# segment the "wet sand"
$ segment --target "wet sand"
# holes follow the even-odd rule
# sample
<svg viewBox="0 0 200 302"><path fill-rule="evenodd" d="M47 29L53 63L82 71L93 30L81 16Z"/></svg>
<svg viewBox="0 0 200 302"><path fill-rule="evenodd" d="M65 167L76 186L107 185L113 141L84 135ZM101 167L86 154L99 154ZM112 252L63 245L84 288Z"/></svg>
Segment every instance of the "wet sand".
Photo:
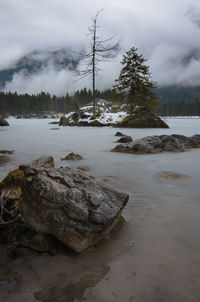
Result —
<svg viewBox="0 0 200 302"><path fill-rule="evenodd" d="M1 248L0 264L1 268L0 277L0 301L17 302L28 302L39 301L46 302L85 301L89 302L136 301L146 301L150 302L163 301L178 302L191 301L200 301L200 245L199 200L195 194L186 202L182 200L181 196L187 194L185 189L189 180L185 179L185 183L172 184L177 187L177 194L173 198L165 192L158 202L156 198L163 184L158 185L156 190L149 196L145 196L141 192L137 192L131 182L127 183L114 176L100 179L115 188L130 193L129 203L123 213L123 217L111 236L94 247L80 255L67 251L56 256L51 256L46 254L40 255L28 251L24 256L11 261L6 257L5 250Z"/></svg>

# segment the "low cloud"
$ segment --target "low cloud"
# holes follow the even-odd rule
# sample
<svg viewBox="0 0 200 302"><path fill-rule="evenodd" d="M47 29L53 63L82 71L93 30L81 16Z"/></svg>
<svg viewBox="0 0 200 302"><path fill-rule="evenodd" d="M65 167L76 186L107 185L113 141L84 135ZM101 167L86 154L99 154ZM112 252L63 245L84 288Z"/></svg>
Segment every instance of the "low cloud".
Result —
<svg viewBox="0 0 200 302"><path fill-rule="evenodd" d="M75 91L84 87L88 89L92 89L92 80L91 76L89 76L82 78L78 72L65 69L59 71L53 66L48 66L39 73L28 75L23 71L14 74L12 81L6 83L4 91L9 91L14 92L16 91L21 94L25 93L34 94L40 93L42 91L50 93L52 95L54 94L60 96L64 95L68 92L70 95ZM118 77L118 73L120 68L119 63L121 57L120 54L118 58L117 56L112 62L102 62L99 67L103 69L97 73L96 80L97 89L103 90L112 87L114 80Z"/></svg>
<svg viewBox="0 0 200 302"><path fill-rule="evenodd" d="M173 45L160 45L155 51L148 63L151 67L153 79L157 82L159 86L177 85L188 86L195 86L200 84L200 51L197 49L192 50L188 48L185 48Z"/></svg>
<svg viewBox="0 0 200 302"><path fill-rule="evenodd" d="M58 71L53 68L49 68L48 70L45 70L39 74L30 75L28 77L22 72L14 74L12 81L7 83L4 90L13 92L17 91L20 94L27 93L32 94L36 94L42 92L40 91L46 92L60 96L64 95L68 92L72 92L75 88L76 78L74 73L66 70Z"/></svg>
<svg viewBox="0 0 200 302"><path fill-rule="evenodd" d="M200 85L200 57L192 55L200 48L200 25L199 21L200 7L196 0L169 0L164 2L157 0L143 0L139 1L131 0L98 0L94 1L88 0L83 1L79 0L70 1L60 0L41 1L37 0L33 1L21 0L17 1L11 0L2 0L0 15L0 38L1 42L0 55L0 69L6 68L18 59L34 50L40 50L67 48L77 51L88 48L89 42L87 34L88 28L92 23L92 18L99 9L104 8L98 19L99 34L104 39L116 34L123 37L121 44L121 53L112 62L101 64L102 70L97 77L97 88L107 88L112 86L115 78L118 77L121 68L120 61L123 53L133 46L138 47L138 52L144 55L152 73L152 79L156 81L161 85L179 84L184 85ZM68 70L58 70L50 65L40 73L27 77L23 73L15 74L11 82L6 84L6 90L33 93L45 91L60 95L78 88L91 87L91 82L88 77L78 82L76 76ZM191 57L186 64L187 58Z"/></svg>

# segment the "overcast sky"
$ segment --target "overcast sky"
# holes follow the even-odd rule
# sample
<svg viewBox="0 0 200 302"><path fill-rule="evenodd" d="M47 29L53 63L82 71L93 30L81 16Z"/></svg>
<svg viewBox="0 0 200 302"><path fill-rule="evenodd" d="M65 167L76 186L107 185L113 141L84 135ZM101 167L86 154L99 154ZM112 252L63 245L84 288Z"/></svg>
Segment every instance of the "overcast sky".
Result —
<svg viewBox="0 0 200 302"><path fill-rule="evenodd" d="M200 57L199 53L200 45L200 0L169 0L165 1L155 0L44 0L0 0L0 69L5 68L24 55L34 50L57 49L63 47L79 50L88 46L88 28L92 23L92 18L98 10L103 9L98 19L101 37L106 38L116 34L121 38L121 52L112 63L107 63L102 65L103 70L99 75L97 83L99 88L105 88L111 86L114 79L119 75L120 67L120 61L124 52L134 45L148 60L148 64L152 73L152 78L161 85L165 85L177 83L189 85L200 84ZM42 90L62 95L68 89L69 91L83 86L91 86L87 80L76 82L68 71L57 72L52 67L39 75L29 78L23 78L22 74L15 76L12 82L7 84L7 89L23 92L38 92Z"/></svg>

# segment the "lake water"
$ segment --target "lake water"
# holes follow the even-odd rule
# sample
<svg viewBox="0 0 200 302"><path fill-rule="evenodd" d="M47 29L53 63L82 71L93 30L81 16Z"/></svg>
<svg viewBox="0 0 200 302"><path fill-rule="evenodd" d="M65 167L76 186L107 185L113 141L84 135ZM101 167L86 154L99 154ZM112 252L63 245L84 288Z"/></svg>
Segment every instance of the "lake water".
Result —
<svg viewBox="0 0 200 302"><path fill-rule="evenodd" d="M65 301L66 287L71 279L75 281L74 299L68 301L78 301L84 297L87 302L122 301L171 301L200 301L200 182L199 164L200 158L200 149L194 149L181 153L164 153L149 155L124 154L109 152L115 145L117 139L114 135L118 130L136 139L149 135L157 135L178 133L188 136L200 133L200 119L166 119L170 129L124 129L81 127L60 127L60 130L48 130L57 125L49 125L50 120L28 120L9 118L10 127L0 128L0 149L15 150L14 161L0 168L0 175L1 179L11 170L21 163L27 163L44 154L53 156L57 167L62 166L90 166L90 173L115 188L130 193L130 200L123 214L125 221L122 227L112 235L111 239L76 257L65 255L56 257L44 256L27 256L26 261L31 267L30 271L21 259L14 262L14 270L20 270L20 286L13 296L5 291L5 287L1 296L9 301L37 301L33 296L34 292L54 287L54 291L61 293L61 297L55 302ZM176 172L187 176L186 178L174 180L159 180L158 174L165 171ZM83 156L84 160L77 162L60 161L60 157L64 157L70 152L78 153ZM10 279L14 278L10 271ZM50 268L52 275L48 274ZM54 301L49 298L48 302Z"/></svg>

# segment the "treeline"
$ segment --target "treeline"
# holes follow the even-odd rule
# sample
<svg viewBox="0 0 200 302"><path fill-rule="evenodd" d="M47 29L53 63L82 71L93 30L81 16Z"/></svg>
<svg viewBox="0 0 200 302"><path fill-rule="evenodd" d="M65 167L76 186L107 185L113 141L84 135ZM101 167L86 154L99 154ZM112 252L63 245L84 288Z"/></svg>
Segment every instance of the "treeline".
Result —
<svg viewBox="0 0 200 302"><path fill-rule="evenodd" d="M68 94L63 97L51 96L50 94L42 92L40 94L34 95L25 94L19 95L16 93L12 93L10 92L6 93L0 92L0 115L10 115L17 116L18 114L27 113L53 112L57 113L60 112L64 112L68 110L70 101L71 100Z"/></svg>
<svg viewBox="0 0 200 302"><path fill-rule="evenodd" d="M92 91L85 88L75 92L73 95L66 94L65 96L59 97L54 95L52 96L48 93L42 92L36 95L22 94L12 93L10 92L6 93L0 92L0 115L6 116L11 115L16 116L25 113L40 113L44 112L62 113L66 113L77 108L77 106L82 106L92 102L93 100ZM200 87L195 89L189 88L166 87L168 88L161 88L153 89L158 98L158 114L162 116L200 116ZM113 99L113 92L110 88L106 90L102 91L97 90L96 93L95 98L101 98L109 100Z"/></svg>
<svg viewBox="0 0 200 302"><path fill-rule="evenodd" d="M161 116L200 116L200 102L199 100L189 101L191 102L181 101L162 101L161 100L159 101L158 114Z"/></svg>
<svg viewBox="0 0 200 302"><path fill-rule="evenodd" d="M0 115L5 116L11 115L14 116L25 113L39 113L44 112L65 113L69 112L74 109L75 106L83 106L93 101L91 89L90 91L85 88L77 91L71 96L67 93L65 96L59 97L54 95L52 96L48 93L42 92L36 95L22 94L13 93L9 92L8 93L0 92ZM95 97L100 98L110 99L112 93L111 90L106 90L101 92L97 90Z"/></svg>
<svg viewBox="0 0 200 302"><path fill-rule="evenodd" d="M158 113L162 116L200 116L200 86L190 87L184 87L175 85L173 86L164 87L156 88L154 91L158 99L159 104Z"/></svg>

